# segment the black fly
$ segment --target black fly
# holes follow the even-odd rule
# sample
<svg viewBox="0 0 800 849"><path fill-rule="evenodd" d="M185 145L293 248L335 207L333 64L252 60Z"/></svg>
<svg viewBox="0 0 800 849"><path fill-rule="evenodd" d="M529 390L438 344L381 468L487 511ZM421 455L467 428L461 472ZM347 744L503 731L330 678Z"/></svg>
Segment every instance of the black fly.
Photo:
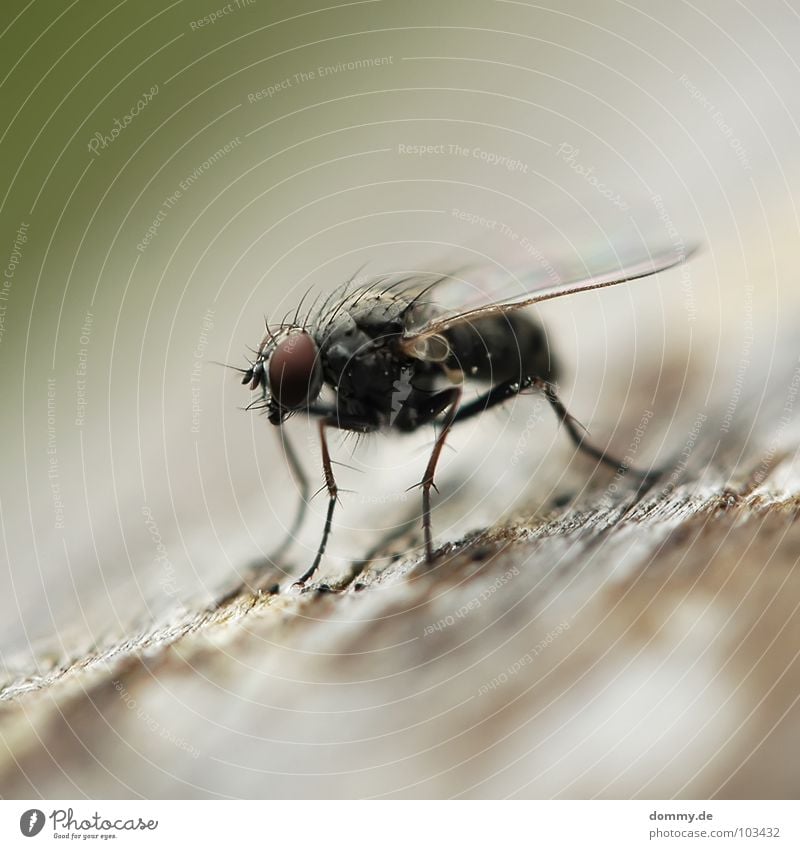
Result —
<svg viewBox="0 0 800 849"><path fill-rule="evenodd" d="M540 280L524 287L524 292L500 299L484 292L477 304L462 297L460 305L448 310L443 293L453 276L379 278L357 287L351 282L333 293L301 322L299 308L292 321L269 327L242 382L261 395L251 406L265 409L270 423L279 427L293 414L303 412L318 419L324 478L329 500L324 530L314 561L298 582L301 586L315 573L325 550L338 496L326 434L329 428L361 433L392 430L408 433L432 422L440 427L420 484L422 492L422 521L427 562L433 559L430 494L438 461L450 427L530 389L541 391L577 447L597 460L646 480L654 474L628 470L623 463L587 442L581 429L560 401L553 385L557 375L542 326L531 316L517 311L527 306L566 295L614 285L653 275L683 261L689 254L666 251L647 260L601 274L558 282ZM298 529L308 492L306 477L290 444L284 440L288 462L303 491L303 503L292 533ZM467 379L489 387L476 399L462 404L462 386Z"/></svg>

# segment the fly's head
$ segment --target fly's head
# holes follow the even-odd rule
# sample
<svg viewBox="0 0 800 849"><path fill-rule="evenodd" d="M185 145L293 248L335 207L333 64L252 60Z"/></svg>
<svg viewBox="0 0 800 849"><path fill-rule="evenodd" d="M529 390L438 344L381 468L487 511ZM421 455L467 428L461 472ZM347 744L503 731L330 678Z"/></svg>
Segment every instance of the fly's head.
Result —
<svg viewBox="0 0 800 849"><path fill-rule="evenodd" d="M275 333L268 330L258 349L256 359L244 373L242 384L248 384L252 391L261 390L270 423L280 425L293 413L299 411L315 401L321 392L323 383L322 367L318 347L313 337L302 328L290 326L281 328Z"/></svg>

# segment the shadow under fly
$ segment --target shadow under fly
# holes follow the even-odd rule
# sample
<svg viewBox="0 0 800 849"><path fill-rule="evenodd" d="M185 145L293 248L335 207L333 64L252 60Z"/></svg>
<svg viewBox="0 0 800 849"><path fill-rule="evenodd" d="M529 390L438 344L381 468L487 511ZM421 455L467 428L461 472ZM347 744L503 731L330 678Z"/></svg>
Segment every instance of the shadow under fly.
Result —
<svg viewBox="0 0 800 849"><path fill-rule="evenodd" d="M526 391L541 391L577 448L604 464L649 483L661 472L635 470L587 441L585 434L560 401L554 385L557 375L542 326L522 309L544 301L648 277L677 265L693 252L670 249L635 263L554 283L550 277L504 280L514 288L510 295L494 284L471 285L460 276L423 274L382 276L357 285L354 279L316 302L301 319L302 301L292 318L268 329L241 381L260 395L248 407L265 410L269 423L279 428L294 414L303 413L317 420L324 480L329 499L324 529L313 562L296 583L303 586L317 570L330 535L338 494L326 432L334 429L365 434L373 432L411 432L431 423L439 430L420 482L426 562L432 562L431 498L437 464L450 428ZM293 538L302 523L309 494L308 480L295 450L283 434L282 442L290 468L301 489L302 501L288 537ZM477 399L462 404L463 386L470 381L485 387Z"/></svg>

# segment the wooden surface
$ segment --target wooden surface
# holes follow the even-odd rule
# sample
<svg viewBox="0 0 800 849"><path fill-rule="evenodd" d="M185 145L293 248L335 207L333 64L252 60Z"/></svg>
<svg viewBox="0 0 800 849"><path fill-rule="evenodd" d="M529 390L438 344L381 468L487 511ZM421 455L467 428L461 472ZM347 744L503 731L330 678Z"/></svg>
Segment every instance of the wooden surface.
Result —
<svg viewBox="0 0 800 849"><path fill-rule="evenodd" d="M278 594L243 591L218 608L176 611L169 622L8 682L2 694L2 796L291 797L779 797L795 795L800 784L800 764L794 753L800 730L800 658L798 481L793 416L785 416L797 390L788 359L755 411L743 404L742 421L752 422L751 434L722 429L725 404L688 413L670 429L672 466L657 485L643 493L584 459L573 458L570 481L583 487L529 511L523 503L513 518L442 549L432 570L403 550L418 539L416 532L387 546L351 581L342 568L322 574L332 591L295 591L285 579ZM622 427L637 427L633 410Z"/></svg>

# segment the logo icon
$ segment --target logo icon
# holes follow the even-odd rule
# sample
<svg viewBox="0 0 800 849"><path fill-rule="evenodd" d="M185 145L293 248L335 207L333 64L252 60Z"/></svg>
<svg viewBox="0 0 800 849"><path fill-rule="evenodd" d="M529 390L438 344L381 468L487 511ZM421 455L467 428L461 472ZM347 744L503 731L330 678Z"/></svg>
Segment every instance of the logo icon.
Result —
<svg viewBox="0 0 800 849"><path fill-rule="evenodd" d="M401 411L405 402L413 390L411 382L414 370L406 366L401 369L400 377L394 381L391 399L391 405L390 424L394 424L395 420Z"/></svg>
<svg viewBox="0 0 800 849"><path fill-rule="evenodd" d="M45 823L45 815L41 810L33 808L26 811L20 816L20 829L22 834L29 837L33 837L40 833Z"/></svg>

